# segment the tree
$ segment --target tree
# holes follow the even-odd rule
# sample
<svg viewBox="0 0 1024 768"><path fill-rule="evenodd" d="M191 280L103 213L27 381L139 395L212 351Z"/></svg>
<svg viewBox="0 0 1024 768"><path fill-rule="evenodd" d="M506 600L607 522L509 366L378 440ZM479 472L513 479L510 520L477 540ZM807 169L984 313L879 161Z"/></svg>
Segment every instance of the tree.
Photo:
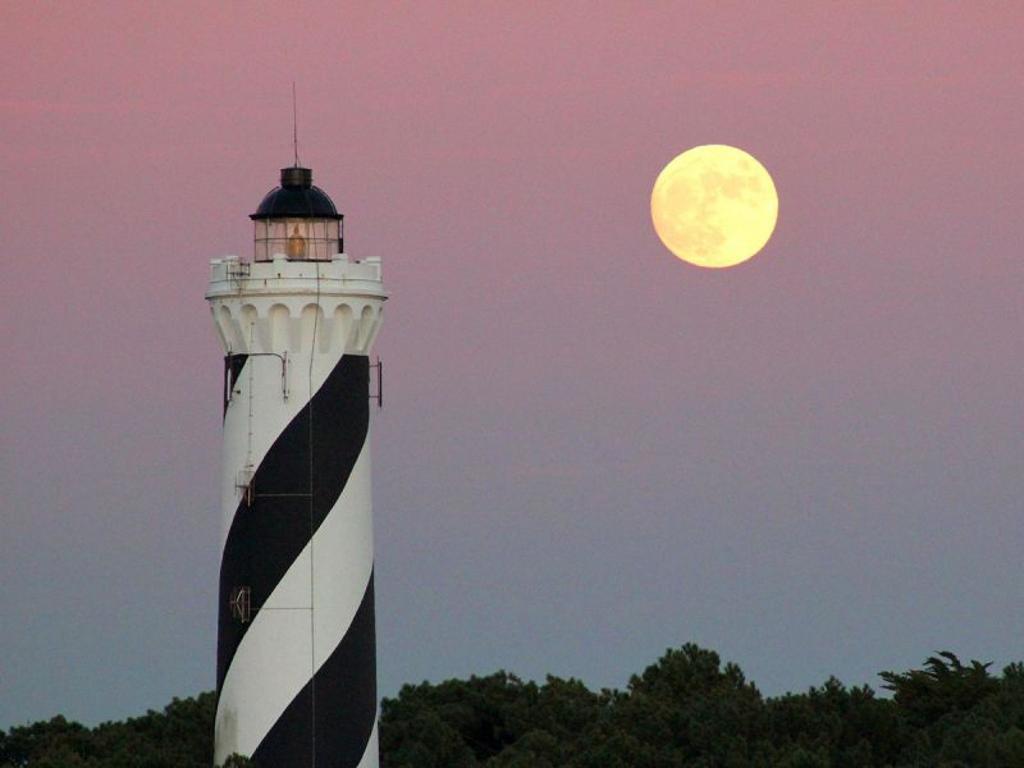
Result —
<svg viewBox="0 0 1024 768"><path fill-rule="evenodd" d="M913 725L925 727L948 715L969 711L985 698L999 692L1000 683L987 672L991 664L972 660L969 666L964 666L954 652L942 651L926 660L924 669L913 670L903 673L884 671L878 675L886 682L883 687L894 692L894 700L902 713Z"/></svg>

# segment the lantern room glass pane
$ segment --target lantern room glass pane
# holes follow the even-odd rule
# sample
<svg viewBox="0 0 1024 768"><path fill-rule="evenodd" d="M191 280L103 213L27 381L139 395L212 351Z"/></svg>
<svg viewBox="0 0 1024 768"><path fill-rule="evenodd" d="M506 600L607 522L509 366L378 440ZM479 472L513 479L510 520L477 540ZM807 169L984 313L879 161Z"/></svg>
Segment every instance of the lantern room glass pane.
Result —
<svg viewBox="0 0 1024 768"><path fill-rule="evenodd" d="M267 261L280 254L291 260L330 260L335 254L340 252L340 221L333 219L306 219L285 218L281 219L267 219L255 221L255 260L260 261Z"/></svg>

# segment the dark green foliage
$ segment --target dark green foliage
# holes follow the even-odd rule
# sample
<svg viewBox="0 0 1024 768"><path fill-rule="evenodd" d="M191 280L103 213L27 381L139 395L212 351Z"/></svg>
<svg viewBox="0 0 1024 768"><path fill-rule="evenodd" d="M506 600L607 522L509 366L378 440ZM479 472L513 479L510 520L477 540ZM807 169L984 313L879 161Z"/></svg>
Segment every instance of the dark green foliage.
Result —
<svg viewBox="0 0 1024 768"><path fill-rule="evenodd" d="M997 692L1000 683L989 675L988 669L991 665L973 661L966 668L954 653L944 651L939 653L939 657L929 657L926 661L925 668L904 673L882 672L880 676L885 682L885 688L894 692L894 699L910 721L919 726L927 726L944 717L969 712L980 702Z"/></svg>
<svg viewBox="0 0 1024 768"><path fill-rule="evenodd" d="M878 698L868 686L847 688L834 678L804 693L765 699L735 664L723 664L714 652L690 644L667 652L654 664L631 679L625 691L590 691L581 681L550 677L541 685L504 672L435 684L406 685L395 698L383 700L380 727L382 768L867 768L1024 768L1024 663L1010 664L996 677L985 663L964 663L947 651L927 659L922 669L880 673L893 698ZM0 768L208 768L212 763L213 693L174 701L163 711L90 729L60 717L0 733ZM242 768L248 761L231 757L228 768Z"/></svg>
<svg viewBox="0 0 1024 768"><path fill-rule="evenodd" d="M102 724L91 730L58 716L49 721L22 727L14 727L0 739L0 768L28 766L38 768L209 768L213 761L212 735L215 700L213 693L204 693L195 698L175 699L161 712L150 711L146 715L121 722Z"/></svg>
<svg viewBox="0 0 1024 768"><path fill-rule="evenodd" d="M765 699L734 664L722 664L716 653L690 645L669 652L631 681L625 691L590 692L582 683L550 677L542 686L507 675L404 687L396 698L384 702L381 724L382 768L417 768L446 765L495 768L742 768L949 768L973 766L1024 768L1024 664L1009 665L1000 677L991 676L987 665L976 662L964 665L951 653L928 659L923 670L882 674L894 698L880 700L868 686L847 688L834 678L804 693Z"/></svg>

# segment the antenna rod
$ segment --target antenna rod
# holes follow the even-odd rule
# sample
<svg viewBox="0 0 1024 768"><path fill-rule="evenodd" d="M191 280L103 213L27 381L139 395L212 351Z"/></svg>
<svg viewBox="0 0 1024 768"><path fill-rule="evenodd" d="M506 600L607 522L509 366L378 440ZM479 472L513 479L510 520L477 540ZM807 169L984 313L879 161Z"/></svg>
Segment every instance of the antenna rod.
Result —
<svg viewBox="0 0 1024 768"><path fill-rule="evenodd" d="M293 107L293 136L294 158L294 167L299 167L298 143L297 136L297 109L296 84L294 79L292 85Z"/></svg>

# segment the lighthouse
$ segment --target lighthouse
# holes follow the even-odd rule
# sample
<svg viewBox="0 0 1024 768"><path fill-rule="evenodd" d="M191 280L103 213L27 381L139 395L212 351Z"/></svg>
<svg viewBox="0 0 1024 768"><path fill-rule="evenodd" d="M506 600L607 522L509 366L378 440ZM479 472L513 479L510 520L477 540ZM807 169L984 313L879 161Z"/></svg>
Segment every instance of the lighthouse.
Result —
<svg viewBox="0 0 1024 768"><path fill-rule="evenodd" d="M371 385L379 400L380 368L369 361L386 297L379 258L351 259L344 253L343 218L328 195L313 183L312 170L297 166L281 169L280 184L267 193L254 214L253 256L214 259L206 295L224 351L222 498L223 527L218 605L217 702L215 725L215 764L237 753L267 768L376 768L378 764L370 436Z"/></svg>

